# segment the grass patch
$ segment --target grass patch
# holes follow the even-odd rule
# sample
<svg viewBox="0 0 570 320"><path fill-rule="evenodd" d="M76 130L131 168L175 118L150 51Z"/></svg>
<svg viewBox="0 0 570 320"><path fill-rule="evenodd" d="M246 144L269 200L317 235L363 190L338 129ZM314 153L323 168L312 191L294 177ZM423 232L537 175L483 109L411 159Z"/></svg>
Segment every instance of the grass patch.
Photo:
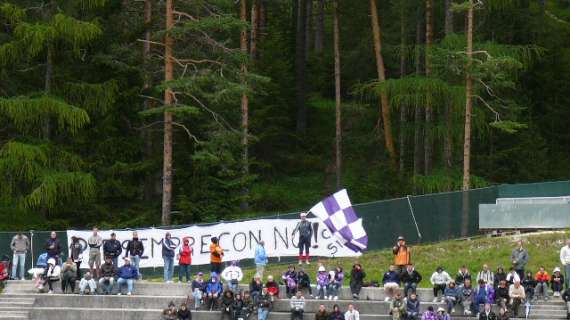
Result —
<svg viewBox="0 0 570 320"><path fill-rule="evenodd" d="M443 266L448 273L454 278L460 266L465 264L473 275L480 270L482 265L486 263L494 271L499 265L507 269L511 266L510 259L511 252L515 245L515 240L521 238L525 239L525 246L529 251L530 258L527 269L535 273L539 266L544 266L549 273L557 266L562 267L559 260L560 248L565 244L565 240L570 237L570 232L566 231L552 232L535 233L517 236L511 236L491 238L481 238L470 240L452 240L430 244L412 245L412 261L423 278L420 287L431 287L429 280L431 275L439 265ZM302 268L311 276L313 284L318 263L324 264L328 270L339 264L343 266L347 276L344 283L348 284L348 275L353 264L357 261L361 263L367 275L366 281L381 281L382 275L393 261L392 249L385 249L368 252L359 258L342 258L330 259L322 258L308 266L303 264ZM265 275L272 275L279 279L281 274L286 271L288 263L270 263L266 269ZM244 283L249 283L255 272L255 268L244 268ZM144 278L153 281L162 281L161 277ZM297 270L302 266L297 266L295 261Z"/></svg>

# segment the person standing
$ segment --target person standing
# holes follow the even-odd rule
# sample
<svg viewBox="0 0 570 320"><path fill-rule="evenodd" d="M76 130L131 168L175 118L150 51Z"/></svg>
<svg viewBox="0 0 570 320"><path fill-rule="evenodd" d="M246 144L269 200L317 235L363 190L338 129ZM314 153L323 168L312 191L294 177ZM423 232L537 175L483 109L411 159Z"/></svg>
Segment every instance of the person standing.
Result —
<svg viewBox="0 0 570 320"><path fill-rule="evenodd" d="M98 278L100 277L101 257L101 252L100 252L103 241L102 237L98 234L98 230L95 226L92 231L92 235L89 237L87 242L89 247L89 258L88 262L91 274Z"/></svg>
<svg viewBox="0 0 570 320"><path fill-rule="evenodd" d="M164 281L167 283L172 283L172 281L174 270L174 259L176 246L171 238L170 232L167 232L162 242L162 256L164 263Z"/></svg>
<svg viewBox="0 0 570 320"><path fill-rule="evenodd" d="M265 243L262 239L257 245L255 250L255 254L254 259L255 257L256 270L257 274L263 279L263 275L265 270L265 268L268 262L268 257L267 259L266 251L264 245Z"/></svg>
<svg viewBox="0 0 570 320"><path fill-rule="evenodd" d="M103 246L104 257L111 257L112 261L115 266L118 266L118 259L122 252L122 246L120 242L116 239L116 235L115 233L111 233L111 239L110 239L106 241L105 242Z"/></svg>
<svg viewBox="0 0 570 320"><path fill-rule="evenodd" d="M310 264L310 252L312 233L313 233L311 223L307 219L307 213L303 211L300 215L301 220L296 226L293 232L292 236L295 237L296 232L299 232L298 244L299 250L299 266L305 261L307 265Z"/></svg>
<svg viewBox="0 0 570 320"><path fill-rule="evenodd" d="M215 272L216 274L220 274L222 270L222 262L224 254L223 250L219 244L219 240L216 236L211 238L210 251L210 258L211 272Z"/></svg>
<svg viewBox="0 0 570 320"><path fill-rule="evenodd" d="M396 266L398 273L403 273L407 265L411 264L411 250L406 244L405 238L403 236L399 236L396 245L392 249L394 257L394 265Z"/></svg>
<svg viewBox="0 0 570 320"><path fill-rule="evenodd" d="M192 254L192 249L189 245L189 239L184 237L183 244L180 248L178 253L179 267L179 272L178 276L179 278L179 282L182 282L183 277L185 274L187 283L191 283L190 273L190 269Z"/></svg>
<svg viewBox="0 0 570 320"><path fill-rule="evenodd" d="M12 268L12 279L16 280L19 274L19 280L25 280L25 267L26 255L29 250L30 246L28 238L20 232L14 236L11 242L10 246L13 253Z"/></svg>
<svg viewBox="0 0 570 320"><path fill-rule="evenodd" d="M517 242L517 248L513 249L511 256L511 261L514 269L518 274L521 281L523 280L525 275L524 270L529 260L529 255L527 249L523 248L523 240L519 239Z"/></svg>
<svg viewBox="0 0 570 320"><path fill-rule="evenodd" d="M60 261L60 257L62 250L61 245L58 239L57 238L57 233L53 230L50 235L50 238L46 241L45 248L46 251L48 255L48 259L52 258L55 259L55 260L58 265Z"/></svg>
<svg viewBox="0 0 570 320"><path fill-rule="evenodd" d="M142 278L142 274L140 273L140 269L139 267L141 258L144 252L144 247L143 242L139 239L137 231L133 231L132 235L132 239L128 242L126 250L125 257L130 257L133 266L137 269L137 273L139 274L139 279Z"/></svg>
<svg viewBox="0 0 570 320"><path fill-rule="evenodd" d="M85 249L83 245L79 240L77 237L73 236L70 238L72 239L72 243L70 244L69 251L69 257L71 258L73 263L75 263L76 267L76 274L75 278L77 279L81 279L81 275L80 266L82 262L82 254Z"/></svg>
<svg viewBox="0 0 570 320"><path fill-rule="evenodd" d="M570 288L570 239L566 239L566 245L560 249L560 260L564 268L566 281L566 289Z"/></svg>

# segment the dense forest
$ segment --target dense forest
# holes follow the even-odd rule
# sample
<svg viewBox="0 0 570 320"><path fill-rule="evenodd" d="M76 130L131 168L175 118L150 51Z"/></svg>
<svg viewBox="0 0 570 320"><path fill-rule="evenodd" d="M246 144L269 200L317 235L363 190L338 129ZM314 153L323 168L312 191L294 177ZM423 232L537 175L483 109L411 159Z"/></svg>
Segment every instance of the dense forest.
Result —
<svg viewBox="0 0 570 320"><path fill-rule="evenodd" d="M3 229L87 227L93 225L117 227L206 222L307 208L338 188L347 187L355 203L414 194L475 188L498 183L527 182L570 178L570 96L570 3L565 0L68 0L3 0L0 4L0 217Z"/></svg>

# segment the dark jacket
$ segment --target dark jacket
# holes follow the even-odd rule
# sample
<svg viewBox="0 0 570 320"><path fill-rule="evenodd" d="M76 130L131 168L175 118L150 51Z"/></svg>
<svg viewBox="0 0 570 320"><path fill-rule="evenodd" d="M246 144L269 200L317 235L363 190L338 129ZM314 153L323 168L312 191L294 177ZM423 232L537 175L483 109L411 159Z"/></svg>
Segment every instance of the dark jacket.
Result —
<svg viewBox="0 0 570 320"><path fill-rule="evenodd" d="M111 239L104 242L103 248L104 256L106 257L110 257L114 258L119 256L122 252L122 247L120 241Z"/></svg>
<svg viewBox="0 0 570 320"><path fill-rule="evenodd" d="M533 279L535 278L529 277L525 277L523 281L521 283L527 292L529 290L534 290L537 284L537 281Z"/></svg>
<svg viewBox="0 0 570 320"><path fill-rule="evenodd" d="M188 309L185 310L179 309L177 313L178 319L179 320L191 320L192 318L190 310Z"/></svg>
<svg viewBox="0 0 570 320"><path fill-rule="evenodd" d="M408 298L406 302L406 312L409 314L419 314L420 310L420 302L417 298L414 300Z"/></svg>
<svg viewBox="0 0 570 320"><path fill-rule="evenodd" d="M502 280L506 280L507 274L504 272L500 272L502 273L496 273L494 279L494 286L495 288L498 287L500 281Z"/></svg>
<svg viewBox="0 0 570 320"><path fill-rule="evenodd" d="M235 299L232 305L232 309L236 317L240 315L243 316L244 314L244 310L246 309L246 305L243 299L238 299L240 300Z"/></svg>
<svg viewBox="0 0 570 320"><path fill-rule="evenodd" d="M312 235L312 228L311 224L312 223L307 220L303 221L300 221L295 228L293 232L294 235L298 230L299 234L299 238L302 239L306 240L310 240Z"/></svg>
<svg viewBox="0 0 570 320"><path fill-rule="evenodd" d="M271 303L271 298L269 294L261 294L259 297L258 303L258 307L261 308L263 308L270 309L272 304Z"/></svg>
<svg viewBox="0 0 570 320"><path fill-rule="evenodd" d="M400 274L400 278L403 283L415 283L417 284L421 282L422 278L422 277L418 271L414 270L410 273L406 270Z"/></svg>
<svg viewBox="0 0 570 320"><path fill-rule="evenodd" d="M171 239L164 238L162 242L162 257L174 257L175 255L175 249L176 247Z"/></svg>
<svg viewBox="0 0 570 320"><path fill-rule="evenodd" d="M311 284L309 276L305 273L298 273L297 276L297 281L298 287L302 288L306 288L310 287L310 283Z"/></svg>
<svg viewBox="0 0 570 320"><path fill-rule="evenodd" d="M460 272L458 272L455 278L455 281L458 286L463 284L467 278L468 279L471 280L471 274L468 272L467 272L464 274Z"/></svg>
<svg viewBox="0 0 570 320"><path fill-rule="evenodd" d="M319 311L315 313L315 320L329 320L330 316L328 312L325 310L326 311L322 312Z"/></svg>
<svg viewBox="0 0 570 320"><path fill-rule="evenodd" d="M565 302L569 302L570 300L570 288L567 289L563 292L562 297Z"/></svg>
<svg viewBox="0 0 570 320"><path fill-rule="evenodd" d="M356 270L354 267L351 271L350 278L350 285L354 285L358 284L362 285L363 283L364 278L366 277L366 273L362 270L364 269Z"/></svg>
<svg viewBox="0 0 570 320"><path fill-rule="evenodd" d="M222 312L231 312L233 307L234 301L233 293L229 292L231 291L226 291L231 293L231 296L229 297L224 293L221 298L221 302Z"/></svg>
<svg viewBox="0 0 570 320"><path fill-rule="evenodd" d="M85 248L84 249L83 245L78 241L71 243L69 249L70 249L70 253L69 257L75 262L75 261L79 261L79 256L81 255Z"/></svg>
<svg viewBox="0 0 570 320"><path fill-rule="evenodd" d="M496 297L498 298L509 299L509 288L507 287L503 287L505 288L498 287L496 290Z"/></svg>
<svg viewBox="0 0 570 320"><path fill-rule="evenodd" d="M48 256L58 256L61 254L62 250L59 240L57 238L55 239L49 238L46 243L45 245L45 249L48 254Z"/></svg>
<svg viewBox="0 0 570 320"><path fill-rule="evenodd" d="M400 277L397 271L389 271L385 273L384 273L382 281L383 284L385 284L390 282L397 283L399 286L400 282Z"/></svg>
<svg viewBox="0 0 570 320"><path fill-rule="evenodd" d="M113 277L117 276L118 272L118 268L114 265L111 263L109 264L105 262L101 266L101 276L104 277Z"/></svg>
<svg viewBox="0 0 570 320"><path fill-rule="evenodd" d="M497 318L496 314L492 311L491 310L488 316L487 316L484 311L482 311L479 316L479 320L497 320Z"/></svg>
<svg viewBox="0 0 570 320"><path fill-rule="evenodd" d="M144 246L142 240L141 242L138 238L134 238L128 242L125 255L126 257L131 256L142 256L144 252Z"/></svg>
<svg viewBox="0 0 570 320"><path fill-rule="evenodd" d="M332 312L330 315L329 319L332 320L345 320L344 313L339 311L340 312Z"/></svg>
<svg viewBox="0 0 570 320"><path fill-rule="evenodd" d="M198 282L197 280L193 280L192 283L192 291L193 291L198 288L200 291L205 292L206 288L208 283L206 281Z"/></svg>
<svg viewBox="0 0 570 320"><path fill-rule="evenodd" d="M118 276L119 278L128 279L134 279L138 278L138 273L135 267L134 266L129 264L130 265L123 265L118 271Z"/></svg>
<svg viewBox="0 0 570 320"><path fill-rule="evenodd" d="M250 292L260 292L262 291L263 283L261 281L258 283L257 283L254 278L250 284Z"/></svg>

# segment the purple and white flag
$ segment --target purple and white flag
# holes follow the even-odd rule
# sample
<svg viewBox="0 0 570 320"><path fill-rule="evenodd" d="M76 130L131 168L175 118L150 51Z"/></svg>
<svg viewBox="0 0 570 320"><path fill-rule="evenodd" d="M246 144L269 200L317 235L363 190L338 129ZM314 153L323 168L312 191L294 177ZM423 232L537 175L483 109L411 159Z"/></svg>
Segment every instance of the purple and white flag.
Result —
<svg viewBox="0 0 570 320"><path fill-rule="evenodd" d="M346 246L355 252L361 252L367 249L368 239L366 232L363 227L361 218L357 217L356 213L353 208L347 193L346 189L343 189L326 198L311 208L310 211L316 216L323 221L332 234Z"/></svg>

